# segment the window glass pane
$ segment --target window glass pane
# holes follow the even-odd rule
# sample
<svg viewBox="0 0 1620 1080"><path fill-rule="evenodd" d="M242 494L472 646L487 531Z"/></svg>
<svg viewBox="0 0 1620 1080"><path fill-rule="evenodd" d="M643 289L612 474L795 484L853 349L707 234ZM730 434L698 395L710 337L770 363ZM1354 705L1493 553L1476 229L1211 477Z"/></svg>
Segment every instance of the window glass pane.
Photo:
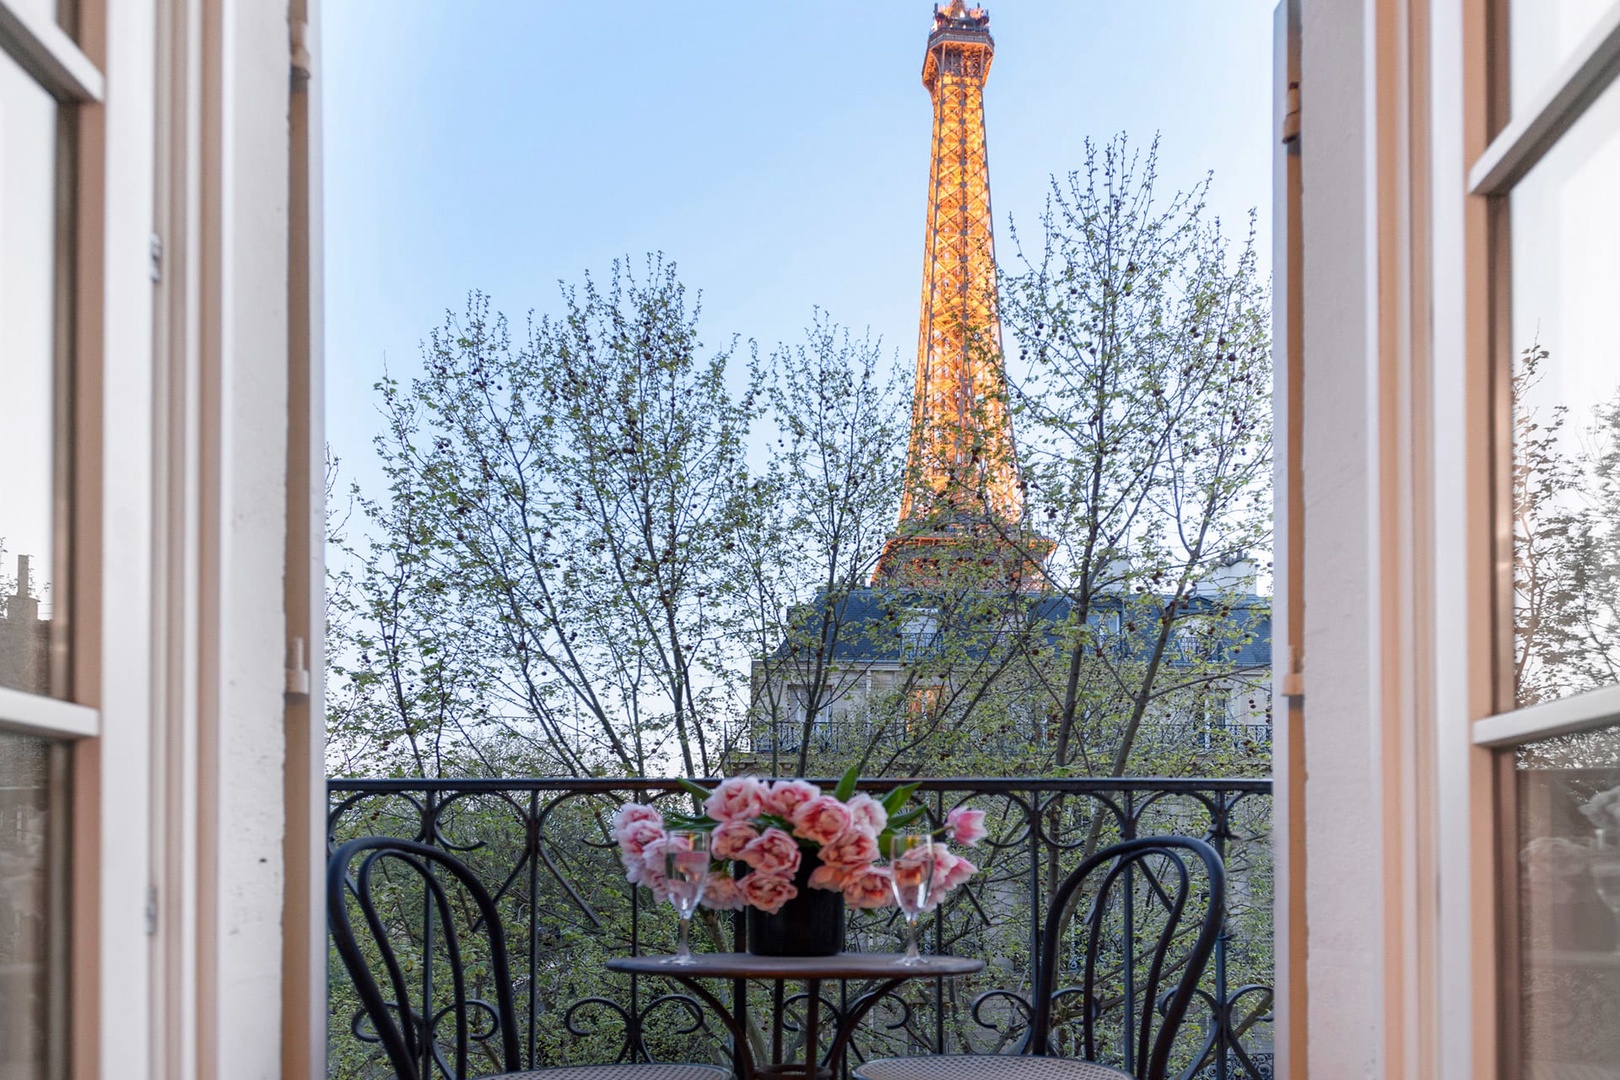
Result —
<svg viewBox="0 0 1620 1080"><path fill-rule="evenodd" d="M71 36L76 35L77 0L5 0L10 6L21 9L44 21L55 22Z"/></svg>
<svg viewBox="0 0 1620 1080"><path fill-rule="evenodd" d="M55 299L57 271L58 116L56 103L8 57L0 53L0 575L0 686L40 693L61 692L60 679L53 680L52 619L59 605L55 553L58 348Z"/></svg>
<svg viewBox="0 0 1620 1080"><path fill-rule="evenodd" d="M1518 705L1528 705L1620 681L1620 398L1620 133L1620 85L1617 81L1511 193L1514 491L1515 676Z"/></svg>
<svg viewBox="0 0 1620 1080"><path fill-rule="evenodd" d="M45 739L0 732L0 1077L4 1080L49 1080L61 1074L64 1055L65 968L63 859L66 746Z"/></svg>
<svg viewBox="0 0 1620 1080"><path fill-rule="evenodd" d="M1545 88L1556 70L1570 56L1616 0L1508 0L1510 88L1512 107L1515 115Z"/></svg>

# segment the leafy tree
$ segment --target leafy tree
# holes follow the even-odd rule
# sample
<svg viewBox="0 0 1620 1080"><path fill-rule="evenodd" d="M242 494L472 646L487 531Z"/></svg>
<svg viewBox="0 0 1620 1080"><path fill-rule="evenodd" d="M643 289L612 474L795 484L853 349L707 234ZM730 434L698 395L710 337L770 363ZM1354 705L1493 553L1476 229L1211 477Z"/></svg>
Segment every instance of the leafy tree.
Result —
<svg viewBox="0 0 1620 1080"><path fill-rule="evenodd" d="M1514 517L1514 664L1518 703L1524 706L1620 681L1620 531L1614 524L1620 503L1620 396L1593 406L1590 421L1571 432L1569 405L1558 404L1546 416L1532 404L1550 356L1544 347L1534 344L1522 353L1512 375L1514 463L1512 474Z"/></svg>
<svg viewBox="0 0 1620 1080"><path fill-rule="evenodd" d="M861 676L871 663L840 661L856 645L871 658L891 647L898 633L893 619L853 621L850 607L864 594L897 512L909 402L898 376L881 374L881 346L869 337L857 341L818 310L801 344L779 348L760 377L766 414L777 431L761 476L751 484L749 512L738 517L736 537L742 556L734 562L753 662L750 692L751 721L770 732L771 773L807 774L813 729L832 709L858 707ZM782 745L798 744L794 760L781 761ZM782 738L788 725L799 727L795 738ZM794 699L789 687L804 687L803 698Z"/></svg>
<svg viewBox="0 0 1620 1080"><path fill-rule="evenodd" d="M1045 565L1048 589L1068 603L1061 638L1034 656L1029 675L1043 687L1052 710L1052 765L1097 774L1124 775L1145 719L1177 702L1244 690L1265 676L1234 660L1265 614L1241 581L1221 581L1221 569L1269 545L1271 449L1269 295L1257 265L1253 226L1236 250L1205 207L1207 181L1188 192L1158 197L1157 143L1141 154L1122 135L1100 149L1089 145L1085 170L1053 182L1036 245L1017 244L1018 262L1002 281L1003 322L1016 343L1023 377L1013 382L1012 401L1023 441L1023 470L1033 522L1056 547Z"/></svg>
<svg viewBox="0 0 1620 1080"><path fill-rule="evenodd" d="M735 676L735 580L727 571L749 490L742 448L755 407L753 386L735 400L726 386L733 347L705 354L696 330L697 312L671 265L651 256L641 277L616 262L605 288L590 277L562 291L563 314L530 322L519 342L481 294L432 334L425 346L424 373L407 388L387 380L380 385L389 431L377 444L392 485L389 504L370 513L380 545L367 561L369 587L382 604L409 596L436 639L455 636L475 650L483 715L516 739L531 740L553 773L708 773L714 766ZM399 660L384 654L377 679Z"/></svg>
<svg viewBox="0 0 1620 1080"><path fill-rule="evenodd" d="M391 488L385 502L364 505L370 534L348 613L366 633L352 640L345 720L409 751L412 769L446 760L443 737L419 750L419 726L452 733L460 767L558 773L707 774L740 764L796 774L863 771L1136 773L1264 768L1264 750L1225 732L1226 720L1265 722L1264 675L1244 652L1266 629L1266 604L1234 565L1269 542L1269 298L1258 272L1253 231L1234 246L1204 208L1206 186L1159 198L1155 147L1140 154L1121 138L1089 152L1085 170L1054 181L1036 244L1020 244L999 289L1015 375L1006 404L1018 422L1026 521L981 520L967 532L993 557L970 559L929 589L870 583L903 490L909 396L903 383L882 376L880 349L817 312L802 342L748 363L737 397L728 390L736 344L705 354L675 269L654 256L639 279L617 263L609 283L564 287L561 315L530 321L520 341L480 295L429 338L421 379L381 385L389 430L378 443ZM1039 589L1006 578L997 562L1010 548L1040 567ZM751 472L743 452L751 428L770 433L763 461ZM737 756L745 723L769 755ZM994 443L944 439L974 449L977 478Z"/></svg>
<svg viewBox="0 0 1620 1080"><path fill-rule="evenodd" d="M466 608L464 592L434 559L434 532L420 478L402 461L384 459L389 495L380 501L351 490L349 505L359 510L366 527L359 544L352 547L345 526L349 513L335 514L338 461L327 462L328 550L339 556L327 593L328 705L328 756L334 770L346 775L493 776L518 765L543 772L544 756L523 751L532 738L527 724L502 724L491 714L493 686L482 655L481 636L467 631L478 615ZM394 436L400 435L405 418L396 415Z"/></svg>
<svg viewBox="0 0 1620 1080"><path fill-rule="evenodd" d="M335 767L351 772L456 775L712 774L734 760L739 720L799 728L790 758L772 745L771 771L829 774L858 762L869 775L1239 771L1264 767L1251 747L1145 737L1165 719L1222 713L1250 678L1237 655L1265 606L1219 576L1238 553L1264 547L1270 470L1266 294L1255 276L1253 238L1235 254L1203 212L1202 189L1156 204L1151 153L1140 171L1120 142L1052 192L1041 243L1003 283L1005 327L1022 360L1008 402L1019 421L1030 521L975 534L991 550L1020 545L1043 558L1030 524L1054 547L1038 591L968 567L930 590L870 585L873 564L892 530L905 467L909 393L881 372L879 347L817 314L801 343L736 369L737 346L705 350L675 268L654 257L639 277L617 264L608 283L564 287L560 314L514 329L478 294L428 338L420 379L380 384L388 429L377 442L389 486L375 501L357 495L361 541L333 540L354 558L334 577L331 606ZM612 1044L569 1037L566 1003L607 993L599 962L653 924L626 903L627 888L606 844L606 821L621 793L546 817L574 891L543 902L510 873L531 833L516 803L496 795L456 802L446 835L476 839L489 881L518 881L509 903L543 917L534 937L518 945L544 967L544 1052L596 1054ZM1028 855L1023 804L1005 800L996 826L1007 842L982 853L984 884L943 940L1006 956L1028 939L1030 911L1006 898L1030 881L1035 859L1050 882L1076 851L1113 835L1097 802L1062 795L1042 805L1041 834L1063 844ZM1268 939L1269 862L1262 844L1234 875L1253 893L1244 938ZM1202 830L1199 806L1167 799L1153 805L1149 828ZM401 833L417 828L417 807L380 797L350 827L380 832L379 815L402 813ZM859 737L817 752L809 736L827 722L846 723ZM692 1029L667 1016L646 1030L658 1046L678 1047ZM752 428L770 431L769 448L752 471L742 451ZM895 676L875 692L861 686L882 667ZM1263 949L1232 971L1263 970ZM801 702L783 695L790 682L809 691ZM350 1019L335 997L334 1024Z"/></svg>

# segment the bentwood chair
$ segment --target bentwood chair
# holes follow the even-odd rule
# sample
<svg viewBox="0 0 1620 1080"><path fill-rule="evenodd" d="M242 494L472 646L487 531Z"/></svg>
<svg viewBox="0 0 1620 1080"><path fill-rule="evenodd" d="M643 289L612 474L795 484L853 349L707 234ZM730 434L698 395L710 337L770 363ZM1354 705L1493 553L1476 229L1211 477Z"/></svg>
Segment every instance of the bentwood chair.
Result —
<svg viewBox="0 0 1620 1080"><path fill-rule="evenodd" d="M1022 1052L1016 1055L970 1054L878 1059L862 1063L853 1074L863 1080L1165 1080L1172 1049L1222 928L1226 875L1219 855L1204 841L1182 836L1151 836L1120 842L1087 858L1056 890L1044 926L1035 980L1031 1028ZM1064 944L1066 926L1082 907L1087 908L1078 958ZM1080 1057L1057 1056L1053 1031L1060 1026L1077 1047ZM1058 974L1072 972L1078 959L1079 986L1058 986ZM1100 1006L1103 999L1122 1001L1117 1012ZM1073 1002L1079 1006L1073 1015L1057 1016Z"/></svg>
<svg viewBox="0 0 1620 1080"><path fill-rule="evenodd" d="M730 1080L729 1070L698 1064L627 1063L525 1070L522 1063L505 935L494 901L467 866L437 847L399 838L367 837L345 843L331 856L327 876L328 917L333 942L351 977L363 1009L399 1080L466 1080L489 1075L493 1063L501 1080ZM350 917L351 906L361 912L370 949L364 948ZM384 993L372 970L380 964L392 997ZM468 982L482 982L495 1001L484 998ZM403 958L396 945L413 942L410 955ZM471 908L459 903L451 885L472 902ZM406 871L403 886L394 869Z"/></svg>

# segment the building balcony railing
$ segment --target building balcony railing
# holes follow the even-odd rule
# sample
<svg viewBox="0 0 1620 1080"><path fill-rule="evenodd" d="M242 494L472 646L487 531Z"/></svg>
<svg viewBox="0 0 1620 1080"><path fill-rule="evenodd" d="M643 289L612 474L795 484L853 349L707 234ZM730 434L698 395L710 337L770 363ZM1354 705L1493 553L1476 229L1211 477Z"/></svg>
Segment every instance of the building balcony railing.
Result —
<svg viewBox="0 0 1620 1080"><path fill-rule="evenodd" d="M925 779L914 797L936 822L960 803L984 810L991 835L969 854L981 872L923 924L932 951L982 957L988 967L971 978L908 981L872 1009L858 1027L848 1064L890 1054L1013 1052L1021 1044L1030 1014L1031 959L1051 888L1091 850L1127 836L1174 833L1208 838L1226 859L1230 883L1224 933L1177 1046L1178 1076L1216 1080L1259 1080L1270 1077L1273 985L1269 779L950 779ZM524 1053L533 1066L651 1060L730 1062L725 1028L701 1002L668 979L607 973L604 964L614 956L673 951L674 913L627 885L608 831L613 810L626 801L657 801L690 809L690 799L672 779L496 779L492 780L336 779L329 781L329 834L334 844L363 834L407 837L442 846L475 869L504 912ZM329 1077L351 1080L385 1075L385 1063L341 965L333 958L329 993ZM900 928L891 911L850 912L846 942L849 950L892 951L900 946ZM770 988L748 984L750 1017L783 1016L788 1039L803 1030L804 995L772 1000ZM706 913L693 925L695 949L731 949L733 916ZM431 941L434 931L419 897L399 896L395 905L406 931ZM820 1008L834 1016L866 987L823 983ZM1128 998L1134 949L1123 940L1120 984ZM1123 1009L1123 997L1094 1003L1099 1010Z"/></svg>
<svg viewBox="0 0 1620 1080"><path fill-rule="evenodd" d="M1192 755L1223 754L1240 759L1269 760L1273 729L1269 722L1200 721L1155 719L1139 726L1134 743L1141 751L1182 753ZM819 719L811 725L808 737L810 754L858 755L875 746L888 746L906 742L907 736L903 723L892 722L886 726L841 714ZM790 760L789 755L797 755L806 737L802 722L783 721L775 725L760 722L748 731L744 749L734 752L737 761L757 767L768 767L773 757ZM976 737L975 746L982 752L1025 755L1039 736L1024 728L986 731Z"/></svg>

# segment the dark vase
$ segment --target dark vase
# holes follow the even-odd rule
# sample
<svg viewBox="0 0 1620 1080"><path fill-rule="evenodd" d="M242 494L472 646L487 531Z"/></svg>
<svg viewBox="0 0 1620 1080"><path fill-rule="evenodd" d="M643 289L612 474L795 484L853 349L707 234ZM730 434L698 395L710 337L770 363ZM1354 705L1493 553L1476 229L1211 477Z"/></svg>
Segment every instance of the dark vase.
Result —
<svg viewBox="0 0 1620 1080"><path fill-rule="evenodd" d="M794 881L799 893L773 915L752 907L746 908L747 946L750 953L763 956L832 956L842 951L844 943L845 903L841 892L808 888L809 877L821 864L819 858L804 857Z"/></svg>

